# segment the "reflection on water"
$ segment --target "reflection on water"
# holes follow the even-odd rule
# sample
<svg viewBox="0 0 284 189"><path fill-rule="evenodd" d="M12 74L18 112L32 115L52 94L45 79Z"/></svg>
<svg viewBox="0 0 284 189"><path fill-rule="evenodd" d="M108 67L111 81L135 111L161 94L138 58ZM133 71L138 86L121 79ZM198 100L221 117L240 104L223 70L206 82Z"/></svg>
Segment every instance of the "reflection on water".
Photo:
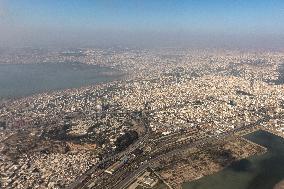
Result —
<svg viewBox="0 0 284 189"><path fill-rule="evenodd" d="M100 82L105 82L120 78L121 74L115 71L108 68L104 68L92 65L81 64L77 63L66 63L54 64L50 63L48 64L29 64L25 65L21 64L16 64L10 65L0 64L0 98L19 97L29 95L36 93L59 89L74 88L82 86L94 84Z"/></svg>
<svg viewBox="0 0 284 189"><path fill-rule="evenodd" d="M271 189L279 182L284 178L284 139L280 137L265 131L257 131L244 137L263 146L267 147L268 152L262 155L252 157L247 159L241 160L232 164L228 167L221 171L217 173L200 179L195 181L183 184L183 189L208 189L206 188L215 189Z"/></svg>

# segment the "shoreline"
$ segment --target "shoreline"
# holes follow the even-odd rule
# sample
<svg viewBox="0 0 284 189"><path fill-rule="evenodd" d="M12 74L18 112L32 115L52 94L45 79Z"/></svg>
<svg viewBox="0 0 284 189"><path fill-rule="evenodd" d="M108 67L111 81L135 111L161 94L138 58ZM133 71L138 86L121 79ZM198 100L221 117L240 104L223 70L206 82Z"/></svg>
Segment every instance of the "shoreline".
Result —
<svg viewBox="0 0 284 189"><path fill-rule="evenodd" d="M183 184L186 183L190 183L194 181L211 175L222 171L226 168L232 165L232 163L237 162L241 160L244 160L251 157L263 155L268 152L268 151L267 147L263 146L248 139L244 138L245 135L251 134L258 131L262 131L267 132L271 134L277 136L275 137L280 137L284 139L284 134L280 134L280 133L270 129L261 127L259 127L253 130L250 130L244 134L239 136L241 139L252 145L257 146L263 150L260 151L256 154L252 154L244 158L236 159L238 160L230 162L227 166L223 167L219 170L214 171L211 173L210 173L207 175L200 176L199 178L184 182ZM284 180L281 180L280 182L275 185L273 189L284 189Z"/></svg>
<svg viewBox="0 0 284 189"><path fill-rule="evenodd" d="M160 170L159 173L164 180L173 188L184 188L183 185L199 179L213 174L219 172L228 167L234 163L243 160L252 156L266 153L267 149L264 147L256 144L252 142L249 142L242 137L235 136L235 137L229 139L227 142L223 141L219 141L215 142L208 146L201 149L196 148L189 151L182 155L178 160L172 160L178 162L171 164L171 160L166 160L170 162L164 162L166 168L164 170ZM232 155L225 154L230 151ZM197 159L194 157L202 157ZM216 155L219 154L220 156Z"/></svg>
<svg viewBox="0 0 284 189"><path fill-rule="evenodd" d="M100 81L92 83L82 84L81 86L67 87L60 87L52 89L42 90L39 89L38 91L32 92L29 94L18 95L12 96L8 96L6 95L0 96L0 104L4 104L4 103L22 100L31 98L35 98L43 96L54 95L59 95L61 92L62 94L78 92L78 90L89 90L93 89L97 87L102 87L108 84L110 84L124 81L128 79L129 77L129 73L126 73L120 70L115 69L115 68L98 65L91 65L82 63L78 63L79 65L86 66L93 66L102 69L108 69L111 71L102 70L99 74L99 78L102 77L106 77L106 81ZM68 64L68 62L61 62L59 63L37 63L21 64L17 63L13 64L0 64L1 65L32 65L53 64ZM77 64L76 62L72 62L73 65Z"/></svg>

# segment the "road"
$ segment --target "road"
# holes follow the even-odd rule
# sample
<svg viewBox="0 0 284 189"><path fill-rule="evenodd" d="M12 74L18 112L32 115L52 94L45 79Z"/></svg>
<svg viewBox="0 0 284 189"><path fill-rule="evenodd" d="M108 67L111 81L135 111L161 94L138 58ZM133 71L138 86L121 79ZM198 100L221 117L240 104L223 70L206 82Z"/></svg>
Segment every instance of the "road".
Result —
<svg viewBox="0 0 284 189"><path fill-rule="evenodd" d="M238 128L219 134L213 135L203 138L200 140L186 144L179 148L171 151L167 153L161 155L153 159L139 167L136 171L132 173L125 179L115 186L116 189L124 189L134 180L145 170L150 166L156 164L154 163L160 160L183 152L191 148L197 147L201 145L207 144L217 140L223 139L236 133L237 132L247 129L251 129L259 125L260 123L268 121L271 117L266 117L258 120L254 123L242 126Z"/></svg>
<svg viewBox="0 0 284 189"><path fill-rule="evenodd" d="M109 157L101 161L86 172L82 175L75 180L77 181L75 181L69 185L66 189L72 189L83 188L87 187L93 183L94 181L92 178L93 173L95 173L101 165L102 165L110 161L118 160L124 157L129 155L142 144L148 140L149 136L149 129L147 124L143 123L143 125L145 128L145 135L137 140L134 144L130 145L127 149L119 153ZM95 176L99 176L103 171L102 170L100 174L100 171L98 175ZM126 112L129 113L134 113L132 112Z"/></svg>
<svg viewBox="0 0 284 189"><path fill-rule="evenodd" d="M149 160L148 162L141 165L138 169L131 173L123 180L116 185L115 186L116 189L122 189L129 185L133 180L139 176L141 172L142 172L148 167L155 164L158 161L164 158L170 157L170 156L181 153L190 148L196 147L202 145L213 142L213 141L222 139L232 135L236 133L246 129L250 129L257 126L262 123L270 120L272 118L269 116L264 116L255 122L247 125L243 125L231 130L218 134L208 136L204 137L199 140L195 141L190 141L187 143L183 144L172 150L164 154L159 155L159 156ZM145 135L133 144L126 150L116 155L110 157L102 161L97 165L93 167L83 175L74 183L67 188L73 189L76 188L83 188L90 185L95 181L91 177L92 173L96 172L99 166L100 165L109 161L113 160L117 160L132 153L136 149L143 143L147 142L149 135L148 131ZM282 115L277 117L284 116Z"/></svg>

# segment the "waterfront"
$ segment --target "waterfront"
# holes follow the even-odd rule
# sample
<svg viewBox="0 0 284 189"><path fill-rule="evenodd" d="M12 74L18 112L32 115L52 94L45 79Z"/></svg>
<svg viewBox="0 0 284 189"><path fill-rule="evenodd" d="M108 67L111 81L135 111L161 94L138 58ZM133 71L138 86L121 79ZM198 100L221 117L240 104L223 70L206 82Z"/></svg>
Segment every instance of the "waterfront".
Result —
<svg viewBox="0 0 284 189"><path fill-rule="evenodd" d="M122 51L103 49L82 49L80 57L63 53L68 51L60 50L53 54L30 53L24 58L20 55L3 56L3 63L11 64L20 60L22 64L53 62L82 62L82 68L77 64L70 68L75 70L90 69L88 65L95 64L101 67L116 68L128 74L121 82L108 82L104 84L93 85L41 94L15 100L8 100L1 103L0 114L1 166L2 173L1 188L79 188L83 186L97 188L126 188L128 183L134 181L149 165L167 183L174 188L180 188L185 181L191 181L203 175L213 174L225 168L238 159L250 157L263 151L256 148L260 146L244 140L236 141L237 137L231 136L233 133L238 136L245 132L243 126L260 125L265 128L280 132L283 131L284 119L283 94L284 86L265 83L265 79L276 80L279 75L277 69L282 55L273 56L253 53L244 56L240 53L225 54L221 53L199 53L183 50L178 52L133 50ZM257 57L267 60L267 66L256 67L254 63ZM241 77L231 76L230 65L231 61L236 62L233 68L239 71ZM121 166L111 175L105 171L117 163ZM133 141L131 133L137 140ZM123 140L128 137L132 140Z"/></svg>
<svg viewBox="0 0 284 189"><path fill-rule="evenodd" d="M106 82L118 79L122 77L122 74L115 70L108 68L101 67L93 65L89 65L77 63L47 63L43 64L0 64L0 98L14 98L21 97L38 93L56 90L71 88L77 88L83 86Z"/></svg>
<svg viewBox="0 0 284 189"><path fill-rule="evenodd" d="M260 130L245 136L245 138L251 141L263 146L269 150L265 154L251 157L247 159L244 159L234 163L228 167L221 171L212 175L204 177L198 180L191 182L183 184L183 189L202 189L206 188L217 189L228 189L226 188L235 189L271 189L279 182L284 178L284 169L282 165L284 164L284 139L278 136L272 134L268 132Z"/></svg>

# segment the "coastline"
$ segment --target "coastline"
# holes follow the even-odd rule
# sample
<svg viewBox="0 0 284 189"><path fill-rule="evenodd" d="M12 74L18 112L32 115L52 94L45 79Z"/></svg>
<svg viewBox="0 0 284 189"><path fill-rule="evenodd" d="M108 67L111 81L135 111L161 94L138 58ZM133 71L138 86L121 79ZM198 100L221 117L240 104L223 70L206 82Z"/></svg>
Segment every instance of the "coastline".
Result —
<svg viewBox="0 0 284 189"><path fill-rule="evenodd" d="M243 137L246 135L247 135L251 134L255 132L261 131L266 132L270 134L275 135L275 137L282 137L280 138L284 139L283 134L282 135L274 131L274 133L272 130L260 127L259 128L245 134L241 136L242 140L243 140L250 144L258 147L262 150L257 153L258 154L254 154L248 155L248 156L244 158L238 159L235 161L233 161L226 166L218 170L214 170L211 174L205 175L202 176L202 177L189 181L183 182L189 184L194 181L200 179L201 179L204 177L209 176L215 173L218 173L222 171L226 168L231 166L233 164L239 162L237 161L245 160L248 158L253 158L257 156L265 155L269 150L268 148L250 140L246 138ZM273 189L282 189L284 186L284 179L277 184L275 185Z"/></svg>
<svg viewBox="0 0 284 189"><path fill-rule="evenodd" d="M252 156L262 154L266 152L266 148L255 144L251 142L248 142L241 137L233 137L226 141L217 141L207 146L203 146L202 149L196 148L184 153L177 157L170 158L160 165L158 166L164 166L157 172L160 174L164 181L168 183L171 187L176 188L184 188L184 184L186 184L199 179L206 176L216 173L233 164L231 163L237 162Z"/></svg>

